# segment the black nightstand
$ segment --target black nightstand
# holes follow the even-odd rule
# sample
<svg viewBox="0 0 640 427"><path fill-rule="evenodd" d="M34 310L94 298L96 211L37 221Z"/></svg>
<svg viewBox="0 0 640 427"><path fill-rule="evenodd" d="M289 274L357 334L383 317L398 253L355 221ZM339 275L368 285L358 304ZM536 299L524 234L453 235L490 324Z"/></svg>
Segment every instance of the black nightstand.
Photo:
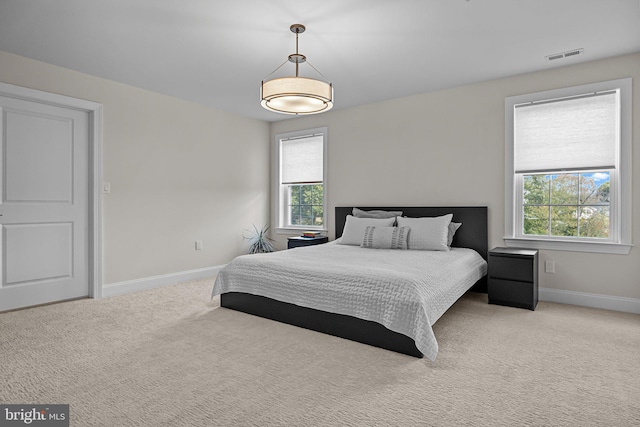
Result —
<svg viewBox="0 0 640 427"><path fill-rule="evenodd" d="M534 310L538 301L538 250L499 247L491 250L488 257L488 303L497 304Z"/></svg>
<svg viewBox="0 0 640 427"><path fill-rule="evenodd" d="M298 237L288 237L288 249L299 247L308 246L326 243L328 242L328 237L310 237L312 238L296 236Z"/></svg>

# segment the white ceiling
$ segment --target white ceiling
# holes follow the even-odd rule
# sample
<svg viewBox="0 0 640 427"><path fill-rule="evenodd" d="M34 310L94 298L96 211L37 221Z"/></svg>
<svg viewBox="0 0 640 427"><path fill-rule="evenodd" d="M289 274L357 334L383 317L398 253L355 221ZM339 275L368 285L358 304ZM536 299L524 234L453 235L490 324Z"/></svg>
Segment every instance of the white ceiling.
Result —
<svg viewBox="0 0 640 427"><path fill-rule="evenodd" d="M308 29L300 38L300 50L317 69L333 83L335 90L335 110L502 77L640 51L640 0L231 0L0 0L0 50L259 119L273 121L292 117L265 111L259 104L259 84L295 50L295 35L288 30L292 23L303 23ZM580 48L585 49L582 55L549 62L544 56ZM302 75L318 76L303 65ZM293 73L293 64L287 63L289 74Z"/></svg>

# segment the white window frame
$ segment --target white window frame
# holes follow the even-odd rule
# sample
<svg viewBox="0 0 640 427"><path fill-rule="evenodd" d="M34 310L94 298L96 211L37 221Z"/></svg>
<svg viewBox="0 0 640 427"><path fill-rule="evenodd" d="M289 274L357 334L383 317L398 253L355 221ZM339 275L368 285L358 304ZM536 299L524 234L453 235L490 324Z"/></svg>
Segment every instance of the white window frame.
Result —
<svg viewBox="0 0 640 427"><path fill-rule="evenodd" d="M631 236L632 208L632 165L631 158L632 136L632 78L621 79L515 96L505 98L505 242L507 246L528 248L618 254L628 254L632 246ZM515 174L514 153L514 106L526 103L572 97L590 93L597 93L619 89L620 103L620 136L616 168L610 175L610 183L612 191L610 212L611 236L607 241L596 239L522 235L522 206L523 202L522 191L522 177Z"/></svg>
<svg viewBox="0 0 640 427"><path fill-rule="evenodd" d="M272 195L273 217L275 221L274 227L277 234L291 234L306 230L321 231L328 232L327 219L327 162L328 128L326 127L315 128L298 131L276 134L274 138L273 153L273 158ZM288 209L288 194L286 190L286 185L281 184L281 140L286 139L299 138L300 137L323 134L323 226L299 226L287 224L286 220Z"/></svg>

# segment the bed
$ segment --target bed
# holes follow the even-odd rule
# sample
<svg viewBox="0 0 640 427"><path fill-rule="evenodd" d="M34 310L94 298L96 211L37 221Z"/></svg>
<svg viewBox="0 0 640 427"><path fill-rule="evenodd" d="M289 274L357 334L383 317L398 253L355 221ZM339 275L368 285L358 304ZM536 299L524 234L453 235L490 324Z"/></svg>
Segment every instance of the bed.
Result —
<svg viewBox="0 0 640 427"><path fill-rule="evenodd" d="M221 295L221 306L413 356L435 360L438 348L431 326L466 291L486 292L487 228L487 207L358 207L363 210L402 211L405 218L437 217L453 214L452 222L462 223L461 227L456 231L449 251L409 251L378 249L367 249L344 244L343 232L354 207L335 207L335 242L267 254L246 255L238 257L221 270L214 285L212 295ZM455 276L456 283L441 291L439 282L445 282L444 276ZM441 270L445 265L455 265L454 273ZM465 268L459 263L458 258L465 260ZM428 269L423 272L425 263L429 263ZM427 283L427 276L435 286ZM360 303L373 308L362 308Z"/></svg>

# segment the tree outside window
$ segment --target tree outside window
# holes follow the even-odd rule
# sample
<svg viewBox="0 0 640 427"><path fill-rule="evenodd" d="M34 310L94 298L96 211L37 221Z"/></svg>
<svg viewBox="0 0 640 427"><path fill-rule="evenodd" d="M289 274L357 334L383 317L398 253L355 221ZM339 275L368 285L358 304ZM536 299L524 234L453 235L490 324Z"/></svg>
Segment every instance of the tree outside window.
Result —
<svg viewBox="0 0 640 427"><path fill-rule="evenodd" d="M608 238L610 234L610 173L606 171L584 173L569 173L524 175L523 208L523 230L525 235L594 238Z"/></svg>
<svg viewBox="0 0 640 427"><path fill-rule="evenodd" d="M310 226L323 226L324 210L323 211L324 197L323 184L308 184L306 185L290 185L289 190L290 194L289 201L290 199L289 208L291 220L291 225Z"/></svg>

